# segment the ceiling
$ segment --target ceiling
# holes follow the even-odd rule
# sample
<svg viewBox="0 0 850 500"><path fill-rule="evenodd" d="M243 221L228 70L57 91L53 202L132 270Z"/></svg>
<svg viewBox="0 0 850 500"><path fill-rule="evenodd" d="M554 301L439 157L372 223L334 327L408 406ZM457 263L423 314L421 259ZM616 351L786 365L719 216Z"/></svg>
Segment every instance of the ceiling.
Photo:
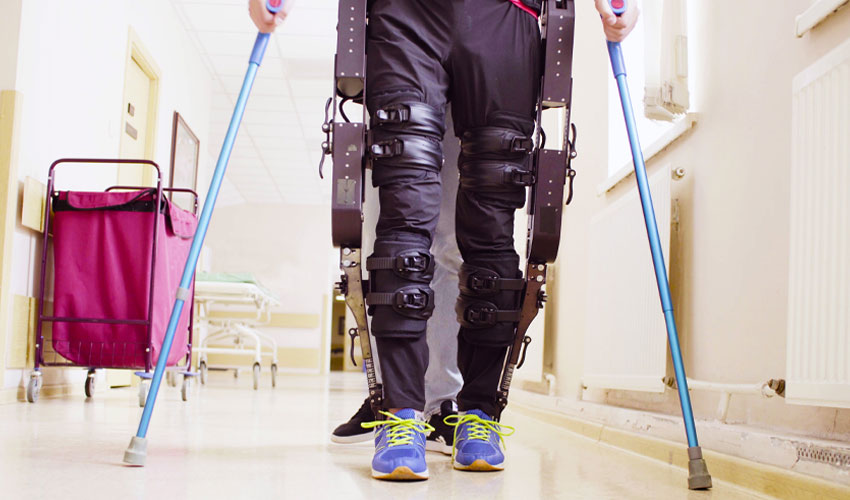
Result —
<svg viewBox="0 0 850 500"><path fill-rule="evenodd" d="M286 21L273 34L251 94L228 168L218 203L225 205L247 203L326 204L330 196L330 179L320 180L317 174L324 136L320 129L324 118L324 105L333 88L333 61L336 39L337 0L302 0L296 4ZM209 147L211 158L217 158L247 67L248 59L257 31L248 15L247 0L171 0L184 26L196 44L213 78L213 92Z"/></svg>

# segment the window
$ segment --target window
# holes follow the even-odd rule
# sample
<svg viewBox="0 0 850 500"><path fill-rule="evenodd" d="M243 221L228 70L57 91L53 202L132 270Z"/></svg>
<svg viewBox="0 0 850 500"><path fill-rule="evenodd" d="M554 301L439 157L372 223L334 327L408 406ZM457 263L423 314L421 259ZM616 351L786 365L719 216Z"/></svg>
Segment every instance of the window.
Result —
<svg viewBox="0 0 850 500"><path fill-rule="evenodd" d="M680 125L689 110L690 94L688 86L688 50L685 0L637 0L641 10L641 16L635 29L622 44L633 106L642 148L646 151L647 147L659 141L675 139L679 134L670 133L675 129L688 130ZM613 78L609 78L609 112L608 174L613 177L632 162L617 86Z"/></svg>

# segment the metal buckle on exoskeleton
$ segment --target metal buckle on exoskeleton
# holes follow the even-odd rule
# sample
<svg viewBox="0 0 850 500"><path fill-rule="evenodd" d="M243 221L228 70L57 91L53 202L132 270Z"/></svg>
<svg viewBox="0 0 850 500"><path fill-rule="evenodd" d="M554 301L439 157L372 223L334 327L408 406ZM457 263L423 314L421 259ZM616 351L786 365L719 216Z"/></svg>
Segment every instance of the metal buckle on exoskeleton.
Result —
<svg viewBox="0 0 850 500"><path fill-rule="evenodd" d="M404 142L397 138L393 138L395 139L373 143L370 147L370 152L373 158L384 158L398 156L402 154L404 150Z"/></svg>
<svg viewBox="0 0 850 500"><path fill-rule="evenodd" d="M507 183L520 186L532 186L535 184L536 178L534 174L530 171L523 170L516 168L512 168L504 173Z"/></svg>
<svg viewBox="0 0 850 500"><path fill-rule="evenodd" d="M511 140L510 149L510 153L531 153L534 149L534 143L532 139L528 137L515 137Z"/></svg>
<svg viewBox="0 0 850 500"><path fill-rule="evenodd" d="M394 104L377 110L374 115L374 124L379 125L387 123L403 123L410 120L411 111L409 106L401 104Z"/></svg>

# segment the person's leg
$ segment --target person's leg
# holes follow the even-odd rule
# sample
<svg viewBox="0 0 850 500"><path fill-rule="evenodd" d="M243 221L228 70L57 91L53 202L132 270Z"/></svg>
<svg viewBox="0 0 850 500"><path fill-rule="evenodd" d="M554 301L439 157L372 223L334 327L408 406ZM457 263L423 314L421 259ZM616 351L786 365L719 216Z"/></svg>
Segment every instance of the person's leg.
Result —
<svg viewBox="0 0 850 500"><path fill-rule="evenodd" d="M372 160L372 182L379 190L380 210L373 253L366 261L366 269L370 272L369 289L366 299L372 318L371 326L376 348L380 356L385 408L394 413L386 413L387 419L373 424L377 429L375 457L372 462L373 477L388 479L425 479L428 475L424 457L425 431L428 427L422 419L425 402L424 377L428 362L428 349L425 336L426 322L434 307L434 295L430 285L435 265L430 250L439 212L441 190L439 173L442 162L441 140L444 134L444 114L448 77L435 50L446 37L439 31L443 22L433 1L429 4L384 0L375 2L371 9L367 46L368 57L366 102L370 115L370 152Z"/></svg>
<svg viewBox="0 0 850 500"><path fill-rule="evenodd" d="M436 430L428 436L427 449L450 454L453 440L453 430L442 422L445 417L456 413L456 397L463 383L457 364L457 335L459 324L454 310L458 295L458 271L462 263L456 240L454 214L458 183L457 157L460 151L459 140L452 134L446 134L443 141L444 162L441 172L442 194L439 217L431 248L436 263L432 285L435 296L435 307L433 317L428 321L426 338L429 349L429 361L425 376L425 404L424 417ZM335 427L330 440L341 444L362 442L372 439L372 430L362 428L361 424L375 419L367 399L348 421ZM364 207L364 237L363 254L370 254L375 237L374 229L379 213L377 189L372 188L367 191ZM372 356L381 381L379 355L375 349ZM451 117L447 115L446 129L453 129ZM367 184L371 176L367 170Z"/></svg>
<svg viewBox="0 0 850 500"><path fill-rule="evenodd" d="M458 140L447 135L443 142L444 162L441 174L442 196L439 219L431 248L436 264L432 287L435 291L435 311L428 324L429 366L425 376L425 389L426 399L425 414L427 418L440 411L440 404L446 400L456 401L456 397L462 386L463 380L457 365L457 345L456 338L459 326L454 308L458 295L458 273L462 262L455 235L455 203L458 186L457 158L460 148ZM447 122L447 127L453 126L450 118Z"/></svg>
<svg viewBox="0 0 850 500"><path fill-rule="evenodd" d="M458 363L465 382L458 399L462 422L481 427L480 421L498 420L500 413L496 395L507 346L512 342L519 311L523 283L513 239L514 212L524 205L527 185L530 179L532 142L540 69L540 41L537 20L509 2L498 0L461 1L465 11L462 17L475 26L475 30L460 30L453 51L451 65L455 131L460 138L462 151L459 158L460 184L457 198L456 217L458 245L464 261L459 277L460 294L457 310L460 323ZM503 456L499 447L498 433L488 431L498 428L498 424L488 424L486 441L494 447L489 455L480 447L459 427L456 437L455 468L492 470L501 468ZM461 447L461 440L472 443L471 452Z"/></svg>
<svg viewBox="0 0 850 500"><path fill-rule="evenodd" d="M436 264L432 287L435 292L435 311L427 326L427 340L429 348L429 364L425 376L425 418L435 430L428 437L426 446L428 450L451 454L454 430L444 422L445 417L457 414L456 398L463 382L457 363L457 334L459 326L454 308L458 295L458 272L462 262L456 241L454 219L458 180L457 158L460 150L459 140L452 134L446 134L443 144L444 162L441 173L442 199L439 218L431 248ZM454 129L450 115L447 121L447 129Z"/></svg>

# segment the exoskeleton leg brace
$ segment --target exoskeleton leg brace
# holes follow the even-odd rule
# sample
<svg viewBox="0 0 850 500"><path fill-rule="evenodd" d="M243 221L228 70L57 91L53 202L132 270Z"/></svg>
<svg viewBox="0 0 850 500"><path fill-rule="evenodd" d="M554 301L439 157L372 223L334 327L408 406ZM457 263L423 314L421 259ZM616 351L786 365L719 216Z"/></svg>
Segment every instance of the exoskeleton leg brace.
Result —
<svg viewBox="0 0 850 500"><path fill-rule="evenodd" d="M365 94L366 58L365 44L366 38L367 0L340 0L337 49L336 53L333 97L328 100L323 131L328 135L323 147L323 155L331 155L333 161L332 182L332 240L335 247L340 247L340 267L343 273L338 287L354 317L357 326L349 332L352 337L352 348L354 337L359 338L367 379L371 407L376 415L383 404L383 390L377 379L370 340L365 299L368 283L362 276L362 205L364 198L364 171L367 157L366 146L367 123L365 105L358 120L350 121L341 107L348 101L363 102ZM338 112L343 119L337 120Z"/></svg>
<svg viewBox="0 0 850 500"><path fill-rule="evenodd" d="M544 65L538 107L538 128L542 110L548 108L564 108L565 112L562 147L555 149L547 148L547 143L539 144L534 154L533 169L533 179L528 207L529 219L527 259L519 318L515 328L514 340L508 351L497 396L499 407L505 409L514 371L521 365L530 339L525 333L545 302L544 288L547 265L555 261L560 240L566 182L570 181L566 204L572 200L572 181L576 173L571 167L571 161L575 156L575 128L570 121L572 86L572 68L575 21L575 9L574 0L544 0L541 21L543 40Z"/></svg>
<svg viewBox="0 0 850 500"><path fill-rule="evenodd" d="M371 162L375 184L401 181L397 177L413 171L438 172L442 158L438 143L443 134L443 118L440 112L416 100L392 99L371 110L371 130L367 131L366 108L357 121L350 121L341 110L346 101L365 102L366 62L365 52L367 0L340 0L334 95L328 102L324 153L333 157L332 223L334 245L341 248L340 265L343 272L340 288L357 323L351 334L359 338L369 385L370 402L376 415L383 403L383 389L376 381L366 309L367 301L374 314L372 325L376 335L422 335L433 308L432 291L428 285L433 271L433 259L427 248L415 242L395 241L376 243L375 254L366 261L372 284L363 279L361 247L364 168ZM461 188L473 193L497 193L523 206L526 187L530 187L528 250L525 277L517 276L517 263L492 260L465 263L461 271L461 292L457 308L462 334L485 343L509 346L498 391L498 405L505 408L513 372L521 363L521 353L529 341L526 331L543 304L546 267L557 255L566 180L570 180L571 192L574 134L570 137L571 72L574 24L574 0L546 0L541 17L544 39L545 67L538 107L538 128L542 109L561 106L566 112L563 146L554 150L516 130L488 127L468 131L462 139ZM394 169L382 169L382 162L391 159Z"/></svg>

